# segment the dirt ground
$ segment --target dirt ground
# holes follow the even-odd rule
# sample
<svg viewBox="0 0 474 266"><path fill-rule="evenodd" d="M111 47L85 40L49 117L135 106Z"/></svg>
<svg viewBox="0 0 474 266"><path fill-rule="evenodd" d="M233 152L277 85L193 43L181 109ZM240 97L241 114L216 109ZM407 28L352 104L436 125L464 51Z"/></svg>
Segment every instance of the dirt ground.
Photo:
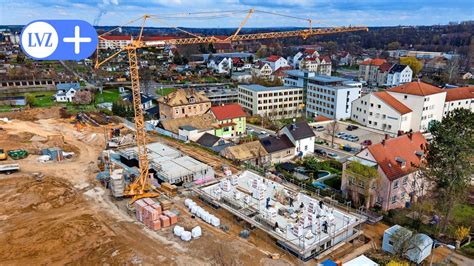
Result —
<svg viewBox="0 0 474 266"><path fill-rule="evenodd" d="M277 261L268 258L267 252L274 253L280 251L269 239L259 239L255 233L248 241L237 236L241 229L229 218L219 215L223 224L229 225L233 229L226 233L190 216L183 206L184 197L178 198L173 208L180 211L178 223L188 229L199 224L203 229L202 238L188 242L184 242L172 235L172 227L152 232L139 223L122 207L125 200L118 202L109 195L95 179L98 172L97 159L105 144L104 137L104 129L99 127L84 127L80 133L69 119L61 119L57 113L47 116L42 110L39 115L29 112L26 120L17 120L23 116L16 114L9 117L13 119L10 123L1 123L0 146L6 149L29 149L33 154L22 160L15 161L9 160L0 163L20 163L21 171L11 175L0 175L0 197L2 201L0 208L0 258L1 264L13 265L50 264L56 265L67 264L150 264L173 265L222 265L230 262L242 265L283 265L296 264L293 257L285 256ZM39 163L34 151L53 144L75 152L75 156L69 161ZM37 171L45 175L42 181L37 181L33 176Z"/></svg>

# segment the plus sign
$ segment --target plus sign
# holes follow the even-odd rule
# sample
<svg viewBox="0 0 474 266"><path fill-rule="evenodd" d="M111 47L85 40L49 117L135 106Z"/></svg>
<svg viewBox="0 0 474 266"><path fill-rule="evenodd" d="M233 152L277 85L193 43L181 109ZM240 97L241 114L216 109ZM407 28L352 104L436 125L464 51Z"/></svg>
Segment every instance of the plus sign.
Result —
<svg viewBox="0 0 474 266"><path fill-rule="evenodd" d="M74 50L75 54L79 54L80 52L80 43L83 42L87 43L92 41L90 37L80 37L80 28L79 26L75 26L75 33L74 37L67 37L63 38L63 42L74 43Z"/></svg>

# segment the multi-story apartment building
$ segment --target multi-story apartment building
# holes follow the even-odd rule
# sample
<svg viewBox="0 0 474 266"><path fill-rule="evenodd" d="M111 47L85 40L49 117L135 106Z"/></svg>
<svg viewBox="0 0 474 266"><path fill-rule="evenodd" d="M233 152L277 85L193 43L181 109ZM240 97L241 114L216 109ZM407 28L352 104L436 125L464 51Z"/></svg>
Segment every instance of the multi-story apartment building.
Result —
<svg viewBox="0 0 474 266"><path fill-rule="evenodd" d="M406 83L411 82L413 73L412 69L407 65L398 64L394 64L390 69L386 78L386 86L397 86Z"/></svg>
<svg viewBox="0 0 474 266"><path fill-rule="evenodd" d="M299 69L301 70L305 70L310 72L314 72L319 75L324 75L331 76L332 67L332 63L330 58L327 56L320 56L316 57L307 57L302 59L299 64Z"/></svg>
<svg viewBox="0 0 474 266"><path fill-rule="evenodd" d="M462 87L456 88L446 89L446 97L445 101L444 106L443 116L446 116L450 112L456 109L461 108L469 109L474 112L474 87Z"/></svg>
<svg viewBox="0 0 474 266"><path fill-rule="evenodd" d="M377 85L377 80L380 66L387 62L386 61L385 59L381 59L377 58L375 59L368 59L362 62L359 66L359 71L358 76L361 80L365 81L370 85Z"/></svg>
<svg viewBox="0 0 474 266"><path fill-rule="evenodd" d="M306 113L307 117L315 117L320 115L339 120L349 118L351 113L351 103L361 95L361 87L349 80L343 78L320 75L311 72L294 70L287 71L288 76L285 80L285 86L293 86L302 87L305 93Z"/></svg>
<svg viewBox="0 0 474 266"><path fill-rule="evenodd" d="M239 104L253 115L257 115L275 118L275 119L292 118L300 116L302 113L304 104L303 97L303 89L300 87L281 86L277 87L266 87L259 85L251 84L253 85L239 85L238 90L239 94L238 99Z"/></svg>
<svg viewBox="0 0 474 266"><path fill-rule="evenodd" d="M204 92L198 92L193 89L179 89L174 92L162 97L158 100L159 106L160 119L171 119L201 115L205 113L209 110L211 106L211 102L204 94Z"/></svg>
<svg viewBox="0 0 474 266"><path fill-rule="evenodd" d="M120 49L125 47L126 46L131 44L132 37L130 36L104 36L101 38L99 38L99 42L98 47L100 49Z"/></svg>
<svg viewBox="0 0 474 266"><path fill-rule="evenodd" d="M435 120L441 121L443 114L444 104L446 96L446 92L432 85L418 81L404 84L390 89L384 92L378 92L367 95L353 102L351 118L365 126L383 130L389 133L396 134L400 131L426 131L431 121Z"/></svg>
<svg viewBox="0 0 474 266"><path fill-rule="evenodd" d="M341 184L341 189L346 196L349 197L356 206L364 206L368 208L376 206L380 206L384 211L397 208L403 208L409 203L416 202L417 198L425 194L429 187L429 183L419 175L419 166L425 155L424 148L427 144L426 140L420 132L416 132L389 139L384 140L380 143L372 145L358 153L355 157L352 157L343 164L343 172Z"/></svg>

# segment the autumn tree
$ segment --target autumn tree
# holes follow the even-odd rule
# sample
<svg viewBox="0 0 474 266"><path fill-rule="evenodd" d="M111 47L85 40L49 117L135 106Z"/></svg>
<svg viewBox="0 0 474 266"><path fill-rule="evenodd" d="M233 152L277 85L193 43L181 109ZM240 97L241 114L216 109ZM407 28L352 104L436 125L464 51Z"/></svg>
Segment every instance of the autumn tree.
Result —
<svg viewBox="0 0 474 266"><path fill-rule="evenodd" d="M400 43L397 41L393 41L395 42L390 42L387 46L388 50L396 50L400 48Z"/></svg>
<svg viewBox="0 0 474 266"><path fill-rule="evenodd" d="M423 66L422 62L417 59L414 57L401 57L400 60L400 64L407 65L412 69L413 73L413 77L416 77L418 73L422 70Z"/></svg>
<svg viewBox="0 0 474 266"><path fill-rule="evenodd" d="M433 191L438 202L437 206L439 211L442 215L441 228L442 233L446 232L451 219L453 209L456 204L466 199L473 171L474 137L474 113L468 109L455 109L446 116L442 122L436 121L430 124L429 131L433 138L427 149L426 166L421 168L421 174L426 178L433 183Z"/></svg>
<svg viewBox="0 0 474 266"><path fill-rule="evenodd" d="M89 104L92 102L92 94L90 91L84 90L78 90L72 100L74 104L80 105L84 105Z"/></svg>

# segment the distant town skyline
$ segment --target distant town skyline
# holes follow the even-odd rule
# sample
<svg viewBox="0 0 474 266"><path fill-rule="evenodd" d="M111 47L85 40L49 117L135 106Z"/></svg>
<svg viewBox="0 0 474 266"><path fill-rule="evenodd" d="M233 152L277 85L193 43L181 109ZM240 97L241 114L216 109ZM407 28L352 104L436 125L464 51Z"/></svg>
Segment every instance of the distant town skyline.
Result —
<svg viewBox="0 0 474 266"><path fill-rule="evenodd" d="M0 0L0 25L26 24L36 19L82 19L99 26L116 25L121 25L130 20L145 14L170 14L238 10L242 11L252 8L286 15L313 19L315 26L332 26L355 25L380 26L413 25L428 25L445 24L473 19L474 8L470 0L443 1L439 0L402 0L396 1L374 0L360 0L356 1L342 0L225 0L218 1L204 0L152 0L146 1L134 0L26 0L17 2L4 0ZM216 16L201 15L194 15L190 18L183 18L176 15L165 17L161 22L151 21L146 26L163 27L174 25L186 27L220 28L227 27L237 27L245 16L245 12L237 13L222 13ZM287 17L278 17L262 14L254 14L245 27L307 26L306 22Z"/></svg>

